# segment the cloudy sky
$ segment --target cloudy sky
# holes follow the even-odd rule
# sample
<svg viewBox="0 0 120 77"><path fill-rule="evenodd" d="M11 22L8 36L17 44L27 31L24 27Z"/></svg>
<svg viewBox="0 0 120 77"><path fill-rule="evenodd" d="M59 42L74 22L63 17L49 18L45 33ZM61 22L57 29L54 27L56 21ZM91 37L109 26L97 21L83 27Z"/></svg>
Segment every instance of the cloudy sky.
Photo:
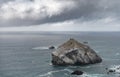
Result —
<svg viewBox="0 0 120 77"><path fill-rule="evenodd" d="M120 31L120 0L0 0L0 31Z"/></svg>

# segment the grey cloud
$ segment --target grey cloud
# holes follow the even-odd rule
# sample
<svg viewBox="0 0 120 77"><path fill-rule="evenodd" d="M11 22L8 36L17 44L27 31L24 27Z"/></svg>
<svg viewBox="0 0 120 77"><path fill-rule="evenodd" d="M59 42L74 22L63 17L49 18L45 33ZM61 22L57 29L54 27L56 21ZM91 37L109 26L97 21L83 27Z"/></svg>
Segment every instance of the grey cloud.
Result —
<svg viewBox="0 0 120 77"><path fill-rule="evenodd" d="M33 8L28 10L27 8L22 15L25 14L25 15L28 14L28 15L22 18L16 16L15 18L11 19L0 19L1 20L0 23L1 26L24 26L37 25L46 23L50 23L66 21L76 19L81 19L83 21L87 21L98 20L102 18L109 17L109 16L118 19L120 18L119 14L120 10L119 7L120 9L120 1L118 0L68 0L74 2L76 7L71 8L73 9L68 10L66 9L70 8L71 5L65 6L63 7L65 8L59 9L59 5L58 8L56 8L55 12L53 11L52 15L46 14L50 12L51 14L51 11L45 12L37 13L39 14L35 16L38 16L38 18L34 17L28 17L32 14L29 14L35 10ZM67 0L62 0L63 4L64 5L66 1ZM55 1L60 1L58 0L50 0L54 2ZM30 3L34 2L34 0L29 0L32 2ZM30 1L26 0L25 2L29 2ZM41 10L43 9L39 9L37 10ZM49 9L47 10L51 10L53 9ZM42 13L42 17L40 16ZM58 11L58 12L56 11L57 9ZM50 3L49 5L51 5ZM36 12L35 14L37 14Z"/></svg>
<svg viewBox="0 0 120 77"><path fill-rule="evenodd" d="M0 0L0 4L5 3L13 0Z"/></svg>

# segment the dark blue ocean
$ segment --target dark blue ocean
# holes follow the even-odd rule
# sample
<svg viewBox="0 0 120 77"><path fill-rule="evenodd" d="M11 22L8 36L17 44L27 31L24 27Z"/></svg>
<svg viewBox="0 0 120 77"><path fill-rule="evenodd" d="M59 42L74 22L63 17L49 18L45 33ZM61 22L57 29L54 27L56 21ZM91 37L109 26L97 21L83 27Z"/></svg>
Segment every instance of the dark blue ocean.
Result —
<svg viewBox="0 0 120 77"><path fill-rule="evenodd" d="M9 32L1 32L0 35L0 77L120 77L120 74L107 74L107 72L105 68L111 68L109 67L120 65L120 32ZM73 38L81 42L87 41L89 46L92 48L102 57L103 61L102 63L84 66L52 66L51 61L51 52L55 50L49 50L48 47L50 46L54 46L56 47L60 45L70 39L71 38ZM81 70L85 72L82 76L73 76L69 73L77 69Z"/></svg>

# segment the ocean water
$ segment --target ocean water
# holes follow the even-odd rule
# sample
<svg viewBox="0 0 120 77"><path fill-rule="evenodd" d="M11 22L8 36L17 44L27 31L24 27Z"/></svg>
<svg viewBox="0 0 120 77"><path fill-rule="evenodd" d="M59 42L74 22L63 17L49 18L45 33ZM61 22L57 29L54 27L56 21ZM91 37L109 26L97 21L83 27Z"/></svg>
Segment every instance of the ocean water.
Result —
<svg viewBox="0 0 120 77"><path fill-rule="evenodd" d="M0 77L120 77L120 74L107 74L107 72L105 68L111 68L109 67L120 65L120 32L20 32L12 33L6 32L8 33L0 33ZM103 61L102 63L84 66L53 66L51 63L51 52L55 50L49 50L48 47L52 45L56 47L60 45L70 39L71 38L73 38L81 42L87 41L89 46L92 48L102 57ZM77 70L77 69L85 72L84 73L82 76L74 76L70 74L72 71Z"/></svg>

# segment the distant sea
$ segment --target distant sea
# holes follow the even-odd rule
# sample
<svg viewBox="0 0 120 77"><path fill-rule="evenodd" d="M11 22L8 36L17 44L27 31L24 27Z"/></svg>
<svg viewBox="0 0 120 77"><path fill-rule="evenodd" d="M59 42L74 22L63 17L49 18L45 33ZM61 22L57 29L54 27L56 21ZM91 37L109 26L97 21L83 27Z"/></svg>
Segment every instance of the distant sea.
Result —
<svg viewBox="0 0 120 77"><path fill-rule="evenodd" d="M0 77L120 77L120 74L107 74L105 67L106 68L111 68L109 67L120 65L120 32L0 32ZM51 52L55 50L49 50L48 47L50 46L54 46L56 47L60 45L70 39L71 38L73 38L81 42L87 41L89 46L92 48L102 57L103 61L102 63L84 66L53 66L51 63ZM84 73L82 76L73 76L69 73L73 72L71 71L77 70L77 69L85 72Z"/></svg>

